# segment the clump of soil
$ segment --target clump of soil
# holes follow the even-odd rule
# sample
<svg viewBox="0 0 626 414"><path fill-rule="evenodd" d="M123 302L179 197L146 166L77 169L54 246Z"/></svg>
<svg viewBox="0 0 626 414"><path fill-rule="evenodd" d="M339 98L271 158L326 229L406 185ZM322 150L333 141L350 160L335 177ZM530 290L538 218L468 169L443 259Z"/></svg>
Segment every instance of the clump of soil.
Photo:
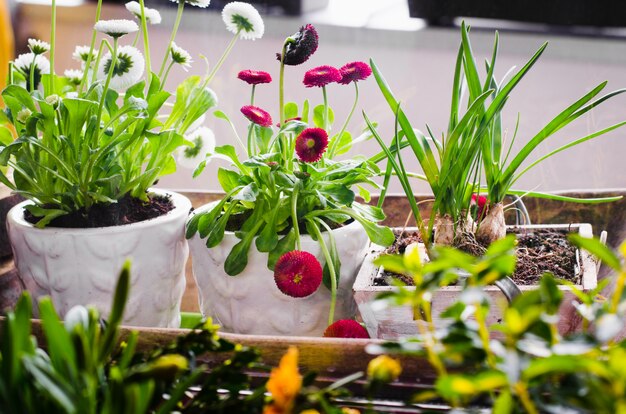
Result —
<svg viewBox="0 0 626 414"><path fill-rule="evenodd" d="M575 273L577 269L576 248L567 241L567 232L548 229L535 230L537 229L514 229L510 232L517 234L518 240L518 245L516 249L517 261L516 270L512 277L515 283L522 285L536 285L546 271L552 273L555 277L577 283L579 282L579 275Z"/></svg>
<svg viewBox="0 0 626 414"><path fill-rule="evenodd" d="M515 272L511 277L517 285L533 285L538 283L544 273L548 272L554 274L558 278L567 280L576 283L580 283L580 276L577 272L576 248L567 241L567 232L553 229L529 229L513 228L506 232L516 234L518 239L518 245L516 249L517 262ZM393 254L402 254L408 245L417 241L421 241L419 234L414 233L406 235L397 234L396 241L392 246L386 249L384 253ZM384 271L372 281L375 286L390 286L390 278L398 279L409 286L413 285L413 279L405 275L399 275L392 272ZM465 237L456 247L468 253L478 256L483 254L487 250L471 237Z"/></svg>
<svg viewBox="0 0 626 414"><path fill-rule="evenodd" d="M140 222L161 216L173 210L174 206L169 196L149 194L147 203L139 199L126 195L116 203L100 203L93 205L87 212L83 209L72 213L55 218L46 227L73 228L90 228L116 226ZM36 224L41 218L33 215L29 212L25 211L24 216L25 220L32 224Z"/></svg>

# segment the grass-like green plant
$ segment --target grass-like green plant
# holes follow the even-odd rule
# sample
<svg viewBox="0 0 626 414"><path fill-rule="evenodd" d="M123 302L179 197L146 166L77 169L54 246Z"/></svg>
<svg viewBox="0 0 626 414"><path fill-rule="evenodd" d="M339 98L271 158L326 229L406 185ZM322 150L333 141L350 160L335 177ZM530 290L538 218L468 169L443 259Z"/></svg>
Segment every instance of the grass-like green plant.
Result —
<svg viewBox="0 0 626 414"><path fill-rule="evenodd" d="M615 272L615 285L610 298L600 298L599 293L607 286L608 280L603 281L593 291L583 292L568 282L560 282L550 275L543 276L538 289L522 293L503 312L502 322L490 327L485 320L491 308L483 288L513 271L515 264L515 236L510 236L492 243L483 258L476 258L448 247L436 246L429 263L422 262L415 248L403 256L382 256L378 262L386 268L414 276L415 290L401 289L387 294L385 299L392 304L412 304L422 335L382 346L370 346L370 351L421 356L429 361L437 376L432 388L417 393L409 398L412 403L444 402L461 411L485 408L497 413L598 412L620 412L625 403L623 362L625 341L617 336L624 326L623 308L626 304L624 294L626 269L619 257L597 240L572 235L570 241L594 254ZM455 282L464 283L467 287L461 298L439 316L445 323L434 325L430 298L435 289ZM560 306L567 305L560 284L568 285L577 299L576 309L583 322L579 332L561 336L558 327ZM626 242L620 248L621 256L626 256ZM459 268L467 277L459 280ZM491 335L497 332L497 339Z"/></svg>
<svg viewBox="0 0 626 414"><path fill-rule="evenodd" d="M511 74L510 79L497 83L494 76L498 47L497 33L492 59L486 65L486 80L481 82L469 38L469 29L463 22L461 30L462 39L457 56L453 81L448 132L438 139L427 125L428 137L413 127L377 65L372 61L371 66L381 92L396 117L396 130L390 143L386 143L364 113L372 133L385 153L390 164L387 173L396 173L406 195L423 237L428 241L433 227L437 228L434 240L436 244L450 245L465 232L474 232L475 226L472 219L468 214L473 194L479 192L484 175L490 208L477 229L477 236L486 245L505 234L503 199L508 195L526 195L564 201L595 203L614 201L621 197L581 199L531 191L522 191L511 188L519 177L531 168L552 155L623 126L626 122L621 122L573 141L541 157L520 171L522 164L539 144L568 124L610 98L622 93L623 89L612 92L592 102L607 83L601 84L562 112L543 128L516 155L512 152L515 136L506 148L503 135L501 113L511 93L541 56L547 45L542 45L523 67ZM432 216L425 224L414 200L410 177L417 177L428 182L434 197ZM401 149L409 146L422 169L424 174L412 174L405 169ZM466 106L463 110L462 97L465 86L469 92Z"/></svg>
<svg viewBox="0 0 626 414"><path fill-rule="evenodd" d="M519 81L534 65L547 47L547 43L543 44L525 65L509 80L497 81L494 75L499 47L499 37L496 31L491 61L485 63L486 77L481 80L469 37L469 28L462 23L461 31L462 39L463 71L470 101L482 96L489 90L489 106L480 107L479 139L482 143L480 151L488 200L490 204L488 211L477 229L477 238L485 244L504 237L506 230L504 218L504 200L507 195L526 195L574 202L597 203L612 201L619 199L614 197L591 199L581 199L556 196L544 193L514 190L513 186L522 175L535 166L551 156L569 148L605 134L625 125L626 120L573 140L524 166L525 162L538 146L569 124L611 98L623 93L626 89L619 89L597 98L608 82L601 83L562 111L530 138L518 152L512 150L517 134L517 124L512 138L507 145L501 115L509 95ZM461 91L456 89L457 101Z"/></svg>
<svg viewBox="0 0 626 414"><path fill-rule="evenodd" d="M152 72L146 10L142 0L133 7L127 6L139 21L141 29L133 20L104 21L100 19L102 0L97 5L96 21L89 46L78 46L74 56L82 62L83 70L65 71L65 77L56 73L54 65L55 49L56 5L53 0L51 44L29 39L30 53L21 55L10 65L9 84L1 94L6 106L0 116L0 165L13 169L13 181L0 172L0 181L34 203L26 208L38 219L37 226L44 227L57 217L74 213L87 215L94 205L116 203L126 196L148 202L148 190L161 176L175 172L176 166L173 154L179 147L192 145L184 135L196 120L217 104L215 94L207 87L240 33L240 29L217 65L205 77L191 76L176 87L175 94L165 89L165 83L173 65L190 66L192 56L173 43L178 26L172 31L172 39L164 54L163 64L168 70L158 75ZM137 35L131 45L121 43L135 30ZM145 57L134 45L142 37ZM185 2L180 0L178 23ZM97 31L107 35L97 42ZM151 8L151 16L159 13ZM50 63L45 56L49 51Z"/></svg>

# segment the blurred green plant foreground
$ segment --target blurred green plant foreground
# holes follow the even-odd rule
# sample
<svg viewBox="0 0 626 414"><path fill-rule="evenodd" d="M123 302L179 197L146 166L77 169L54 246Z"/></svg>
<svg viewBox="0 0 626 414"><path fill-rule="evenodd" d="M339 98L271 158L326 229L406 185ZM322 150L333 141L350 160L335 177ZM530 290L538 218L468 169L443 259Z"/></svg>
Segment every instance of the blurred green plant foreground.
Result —
<svg viewBox="0 0 626 414"><path fill-rule="evenodd" d="M545 274L537 290L525 292L510 304L498 326L486 326L489 303L482 288L511 273L515 267L514 236L493 243L483 258L476 258L447 247L436 248L432 262L422 263L416 248L401 256L382 256L377 261L387 269L413 275L416 287L412 290L401 287L379 299L389 304L411 304L414 308L420 333L418 337L367 347L371 353L402 354L427 359L437 374L434 386L407 397L407 404L430 402L470 411L483 409L497 413L626 413L626 341L618 338L624 325L626 268L615 254L597 240L572 235L570 239L576 245L589 251L615 271L611 296L606 298L599 294L608 285L608 278L592 292L582 292L569 284L579 302L576 307L582 321L579 333L563 337L557 332L558 311L564 296L558 286L565 283ZM261 365L258 351L218 338L217 327L208 320L167 346L145 353L137 352L138 332L133 332L120 343L120 323L128 295L130 267L128 263L121 272L111 313L107 321L102 321L95 309L75 308L61 322L49 298L41 299L39 307L46 344L41 349L32 335L31 298L25 293L14 311L5 317L0 337L0 413L265 413L276 412L276 396L267 395L265 385L254 387L248 370L268 368ZM313 387L315 374L306 374L285 413L345 413L347 391L342 386L361 377L360 372L323 389ZM445 321L438 327L433 322L429 298L435 289L457 282L466 285L460 300L445 311ZM229 359L208 369L200 358L210 353L227 353ZM372 399L381 388L380 379L367 377L364 394ZM625 242L620 248L621 255L626 256ZM365 412L375 412L369 405Z"/></svg>

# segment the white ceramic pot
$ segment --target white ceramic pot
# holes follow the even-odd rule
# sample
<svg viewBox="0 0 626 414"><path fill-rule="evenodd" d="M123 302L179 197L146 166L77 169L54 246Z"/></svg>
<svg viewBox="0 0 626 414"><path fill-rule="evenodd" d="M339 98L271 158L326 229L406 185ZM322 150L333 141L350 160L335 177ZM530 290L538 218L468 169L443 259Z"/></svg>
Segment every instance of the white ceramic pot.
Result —
<svg viewBox="0 0 626 414"><path fill-rule="evenodd" d="M175 208L165 215L153 219L126 225L96 228L36 228L24 219L24 207L29 201L19 204L9 211L7 222L15 263L23 283L34 299L46 295L50 296L61 317L75 305L92 305L108 316L117 279L125 259L131 259L131 286L123 323L135 326L176 327L180 326L180 306L185 286L185 266L188 255L188 245L184 235L184 226L192 205L187 198L177 193L154 189L153 193L170 196Z"/></svg>
<svg viewBox="0 0 626 414"><path fill-rule="evenodd" d="M328 315L331 296L329 290L323 285L313 294L305 298L292 298L280 292L275 283L273 273L267 266L267 253L258 253L253 242L249 253L248 265L240 275L230 276L224 271L223 264L234 245L240 241L233 232L226 232L221 244L208 250L205 240L196 235L189 241L194 275L199 291L200 309L205 316L210 316L221 325L223 331L236 333L262 335L303 336L321 336L328 325ZM353 318L356 312L356 307L351 291L355 278L364 258L369 239L360 224L355 222L333 231L341 263L341 274L336 303L335 320ZM302 250L313 253L323 265L325 262L319 244L306 234L301 236ZM197 212L209 211L216 203L210 203L195 211Z"/></svg>

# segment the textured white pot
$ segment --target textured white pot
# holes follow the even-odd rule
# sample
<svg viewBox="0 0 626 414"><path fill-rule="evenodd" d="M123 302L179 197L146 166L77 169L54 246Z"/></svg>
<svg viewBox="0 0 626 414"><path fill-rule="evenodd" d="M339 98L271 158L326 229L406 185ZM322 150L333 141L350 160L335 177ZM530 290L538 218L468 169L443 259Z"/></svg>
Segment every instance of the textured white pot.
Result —
<svg viewBox="0 0 626 414"><path fill-rule="evenodd" d="M149 220L126 225L96 228L36 228L24 219L24 207L28 202L20 203L8 212L7 222L15 263L23 283L34 299L46 295L51 297L57 310L62 316L74 305L92 305L108 316L117 279L125 259L131 259L131 287L123 323L135 326L176 327L180 325L180 306L185 286L185 266L188 255L188 245L184 235L184 226L192 204L187 198L177 193L154 189L152 193L170 196L175 208L165 215Z"/></svg>
<svg viewBox="0 0 626 414"><path fill-rule="evenodd" d="M199 291L200 309L205 316L210 316L221 325L223 331L246 334L294 336L321 336L328 325L328 315L331 296L329 290L323 285L312 295L305 298L292 298L280 292L274 281L273 272L267 268L267 253L258 253L253 242L249 253L248 264L244 271L236 276L229 276L224 270L223 263L234 245L240 241L233 232L226 232L222 243L214 248L209 249L205 246L206 241L197 234L189 241L194 275ZM355 278L364 258L369 239L359 223L355 222L333 231L341 263L341 274L337 297L335 320L353 318L356 312L356 307L351 291ZM325 262L319 244L305 234L302 238L302 249L315 255L323 266ZM204 212L213 207L216 203L210 203L195 211Z"/></svg>

